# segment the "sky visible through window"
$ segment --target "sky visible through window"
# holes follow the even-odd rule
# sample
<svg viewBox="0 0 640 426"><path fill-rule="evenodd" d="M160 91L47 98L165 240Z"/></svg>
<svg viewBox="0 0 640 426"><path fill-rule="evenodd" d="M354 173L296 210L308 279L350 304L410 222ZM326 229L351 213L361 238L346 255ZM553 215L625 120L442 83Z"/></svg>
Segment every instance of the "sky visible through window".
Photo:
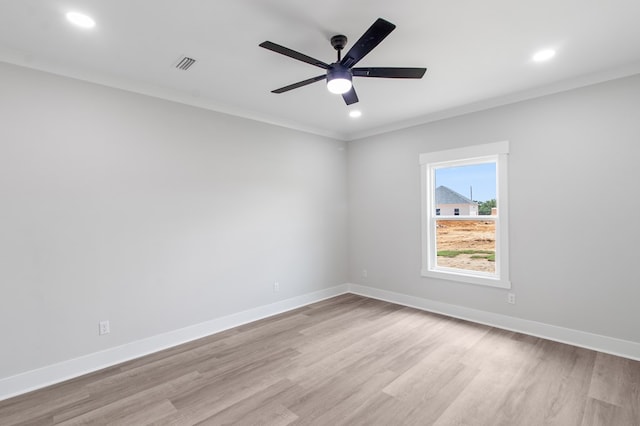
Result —
<svg viewBox="0 0 640 426"><path fill-rule="evenodd" d="M496 163L491 163L475 164L471 165L454 167L440 168L435 170L435 181L436 187L443 185L455 191L464 196L480 202L491 200L496 198ZM471 198L471 189L473 195Z"/></svg>

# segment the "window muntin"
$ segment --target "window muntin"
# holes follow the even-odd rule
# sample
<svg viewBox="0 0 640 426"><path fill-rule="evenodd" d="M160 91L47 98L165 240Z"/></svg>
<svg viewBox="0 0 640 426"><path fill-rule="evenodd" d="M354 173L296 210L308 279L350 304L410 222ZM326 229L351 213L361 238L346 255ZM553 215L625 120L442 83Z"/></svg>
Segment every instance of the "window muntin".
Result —
<svg viewBox="0 0 640 426"><path fill-rule="evenodd" d="M508 253L507 166L508 142L496 143L424 154L420 156L423 185L423 254L422 276L427 276L506 288L510 288L508 273Z"/></svg>

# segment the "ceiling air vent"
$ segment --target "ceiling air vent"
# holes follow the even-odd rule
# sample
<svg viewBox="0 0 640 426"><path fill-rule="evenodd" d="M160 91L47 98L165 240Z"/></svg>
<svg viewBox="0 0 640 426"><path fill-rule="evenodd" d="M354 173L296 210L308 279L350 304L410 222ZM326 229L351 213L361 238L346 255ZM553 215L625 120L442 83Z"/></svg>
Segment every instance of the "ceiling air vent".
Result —
<svg viewBox="0 0 640 426"><path fill-rule="evenodd" d="M185 56L182 56L177 62L175 66L177 69L186 71L187 70L196 62L196 59Z"/></svg>

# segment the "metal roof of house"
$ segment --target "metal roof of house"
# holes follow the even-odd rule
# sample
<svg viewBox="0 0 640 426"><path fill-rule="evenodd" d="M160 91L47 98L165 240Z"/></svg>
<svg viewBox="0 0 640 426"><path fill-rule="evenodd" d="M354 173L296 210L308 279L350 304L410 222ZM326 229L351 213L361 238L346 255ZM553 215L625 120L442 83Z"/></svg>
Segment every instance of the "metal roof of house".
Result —
<svg viewBox="0 0 640 426"><path fill-rule="evenodd" d="M477 204L472 200L445 186L437 186L435 193L435 198L436 204Z"/></svg>

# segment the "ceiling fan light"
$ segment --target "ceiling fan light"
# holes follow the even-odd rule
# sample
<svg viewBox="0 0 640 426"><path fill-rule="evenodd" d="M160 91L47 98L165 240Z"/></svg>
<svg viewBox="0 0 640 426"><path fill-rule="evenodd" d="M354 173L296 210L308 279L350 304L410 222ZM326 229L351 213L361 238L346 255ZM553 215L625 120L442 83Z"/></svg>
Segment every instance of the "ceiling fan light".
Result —
<svg viewBox="0 0 640 426"><path fill-rule="evenodd" d="M343 94L351 90L352 84L352 76L348 69L344 67L338 65L329 70L327 74L327 87L330 92L336 94Z"/></svg>
<svg viewBox="0 0 640 426"><path fill-rule="evenodd" d="M327 87L330 92L336 94L343 94L349 91L352 87L352 83L350 80L342 78L335 78L327 82Z"/></svg>

